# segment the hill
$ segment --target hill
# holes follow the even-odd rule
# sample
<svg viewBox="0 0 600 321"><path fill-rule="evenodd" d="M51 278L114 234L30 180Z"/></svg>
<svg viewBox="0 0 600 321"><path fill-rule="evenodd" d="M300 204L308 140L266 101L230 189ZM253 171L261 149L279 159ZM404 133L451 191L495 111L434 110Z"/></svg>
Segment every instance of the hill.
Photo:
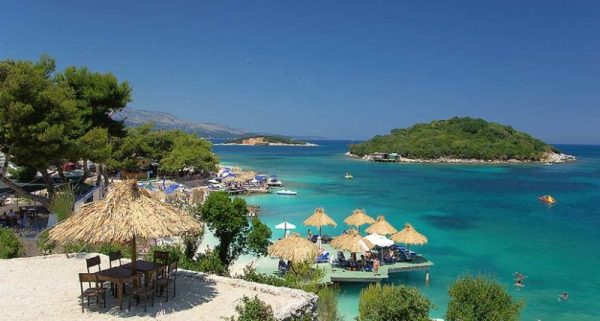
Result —
<svg viewBox="0 0 600 321"><path fill-rule="evenodd" d="M280 136L266 135L256 135L254 136L246 136L234 139L229 140L224 142L225 145L248 145L281 146L310 146L314 145L303 141Z"/></svg>
<svg viewBox="0 0 600 321"><path fill-rule="evenodd" d="M178 129L190 133L192 133L204 138L221 138L228 139L250 134L245 130L228 127L222 124L197 122L181 119L167 112L149 111L148 110L129 108L115 114L112 118L119 120L124 120L126 126L137 126L148 123L154 123L157 129Z"/></svg>
<svg viewBox="0 0 600 321"><path fill-rule="evenodd" d="M572 160L552 146L523 132L516 130L509 126L468 117L456 117L446 120L433 121L427 124L417 124L412 127L392 130L389 135L377 136L363 143L350 145L350 154L373 160L384 156L372 154L379 153L398 154L397 161L427 161L454 162L458 161L527 162L531 161L542 162L558 162Z"/></svg>

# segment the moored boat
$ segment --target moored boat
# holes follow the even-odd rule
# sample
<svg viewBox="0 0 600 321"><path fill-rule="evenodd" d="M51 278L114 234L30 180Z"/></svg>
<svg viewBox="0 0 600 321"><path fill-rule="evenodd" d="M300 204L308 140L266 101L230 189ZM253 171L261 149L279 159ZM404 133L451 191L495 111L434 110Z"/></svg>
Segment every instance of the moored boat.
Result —
<svg viewBox="0 0 600 321"><path fill-rule="evenodd" d="M276 192L277 195L297 195L298 192L289 190L281 190Z"/></svg>
<svg viewBox="0 0 600 321"><path fill-rule="evenodd" d="M550 204L554 204L556 203L556 199L550 195L544 195L539 197L538 196L538 200L545 203Z"/></svg>

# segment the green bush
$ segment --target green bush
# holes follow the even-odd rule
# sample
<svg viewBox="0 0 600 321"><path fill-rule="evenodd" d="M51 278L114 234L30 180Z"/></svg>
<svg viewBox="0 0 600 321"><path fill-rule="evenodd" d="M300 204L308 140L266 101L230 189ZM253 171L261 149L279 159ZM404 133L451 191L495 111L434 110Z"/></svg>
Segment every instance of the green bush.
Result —
<svg viewBox="0 0 600 321"><path fill-rule="evenodd" d="M57 220L60 222L64 220L69 217L72 213L75 200L76 193L71 186L66 185L58 190L56 192L52 199L50 206L50 210L57 215Z"/></svg>
<svg viewBox="0 0 600 321"><path fill-rule="evenodd" d="M326 286L319 289L316 294L318 295L317 308L317 321L338 321L342 320L337 308L337 299L339 290L330 286Z"/></svg>
<svg viewBox="0 0 600 321"><path fill-rule="evenodd" d="M118 244L117 244L106 243L99 246L95 249L95 251L102 254L109 255L110 253L120 251L123 257L126 258L131 258L131 250L130 246L129 246Z"/></svg>
<svg viewBox="0 0 600 321"><path fill-rule="evenodd" d="M95 248L91 245L87 244L84 242L68 242L62 245L62 249L63 253L69 254L70 253L76 253L85 252L90 253L95 252Z"/></svg>
<svg viewBox="0 0 600 321"><path fill-rule="evenodd" d="M272 307L262 301L256 296L251 298L244 296L241 303L237 305L235 309L238 315L237 318L233 316L228 320L232 321L274 321L276 320L273 314Z"/></svg>
<svg viewBox="0 0 600 321"><path fill-rule="evenodd" d="M187 258L188 257L183 257L179 262L181 268L194 271L220 275L227 276L228 274L228 268L221 262L217 252L215 251L209 251L206 253L200 254L196 260L192 260Z"/></svg>
<svg viewBox="0 0 600 321"><path fill-rule="evenodd" d="M4 228L0 228L0 259L8 259L20 257L24 255L25 251L24 246L22 242L14 232L12 229Z"/></svg>
<svg viewBox="0 0 600 321"><path fill-rule="evenodd" d="M458 279L449 289L450 300L446 314L446 320L451 321L518 321L524 302L516 301L509 295L504 287L491 278L483 276L479 276L475 277L467 275Z"/></svg>
<svg viewBox="0 0 600 321"><path fill-rule="evenodd" d="M38 247L42 253L42 254L47 255L52 253L56 247L56 243L54 242L49 242L48 238L50 229L46 229L37 235L37 243Z"/></svg>
<svg viewBox="0 0 600 321"><path fill-rule="evenodd" d="M359 301L359 321L386 321L390 320L403 321L429 321L429 311L433 306L429 299L421 294L418 289L401 285L400 286L375 284L361 290Z"/></svg>
<svg viewBox="0 0 600 321"><path fill-rule="evenodd" d="M148 252L146 258L147 260L152 261L153 261L154 257L153 256L155 251L160 251L169 252L169 261L176 261L181 262L184 257L185 257L183 248L177 245L158 245L156 246L152 246Z"/></svg>

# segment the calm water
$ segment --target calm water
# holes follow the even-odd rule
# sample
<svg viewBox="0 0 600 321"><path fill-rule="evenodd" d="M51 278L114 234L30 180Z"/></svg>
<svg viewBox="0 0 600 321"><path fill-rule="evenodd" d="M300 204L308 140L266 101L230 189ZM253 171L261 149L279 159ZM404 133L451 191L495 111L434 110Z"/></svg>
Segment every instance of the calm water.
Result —
<svg viewBox="0 0 600 321"><path fill-rule="evenodd" d="M318 207L323 207L339 224L337 228L325 228L327 234L336 235L346 229L342 220L356 208L365 208L371 216L382 214L398 229L408 221L429 238L427 246L415 247L436 265L431 269L431 282L426 286L423 272L404 273L388 281L416 286L433 301L437 308L431 312L433 317L443 317L448 299L448 285L461 274L481 272L494 275L508 288L512 295L527 302L521 320L600 320L600 241L600 146L558 146L564 151L579 157L576 163L550 166L536 165L502 166L421 165L372 163L347 158L343 155L348 142L328 141L315 148L281 147L215 146L215 150L225 164L238 165L264 173L280 175L287 188L300 191L297 197L270 195L247 197L249 203L262 205L262 219L271 227L285 219L299 226L299 231L304 235L307 229L300 224ZM340 309L348 321L357 314L358 294L363 285L343 285L339 299ZM516 270L528 276L523 289L517 290L513 287L512 275ZM551 193L558 201L557 205L547 206L537 201L537 196ZM570 294L569 302L558 302L557 297L563 290ZM351 171L355 180L343 180L344 171Z"/></svg>

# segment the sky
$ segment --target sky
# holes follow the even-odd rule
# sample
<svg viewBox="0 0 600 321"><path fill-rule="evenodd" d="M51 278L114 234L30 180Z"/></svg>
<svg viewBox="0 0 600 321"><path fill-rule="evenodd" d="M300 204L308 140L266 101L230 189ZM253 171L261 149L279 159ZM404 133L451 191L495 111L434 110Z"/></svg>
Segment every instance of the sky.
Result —
<svg viewBox="0 0 600 321"><path fill-rule="evenodd" d="M363 139L416 123L458 116L473 116L510 125L551 143L600 144L600 1L308 1L52 1L21 1L2 2L0 13L0 59L36 59L45 52L55 58L59 69L72 65L87 66L94 71L111 72L121 80L127 80L133 88L131 107L169 112L181 118L205 122L215 122L247 130L292 135L314 135L334 139Z"/></svg>

